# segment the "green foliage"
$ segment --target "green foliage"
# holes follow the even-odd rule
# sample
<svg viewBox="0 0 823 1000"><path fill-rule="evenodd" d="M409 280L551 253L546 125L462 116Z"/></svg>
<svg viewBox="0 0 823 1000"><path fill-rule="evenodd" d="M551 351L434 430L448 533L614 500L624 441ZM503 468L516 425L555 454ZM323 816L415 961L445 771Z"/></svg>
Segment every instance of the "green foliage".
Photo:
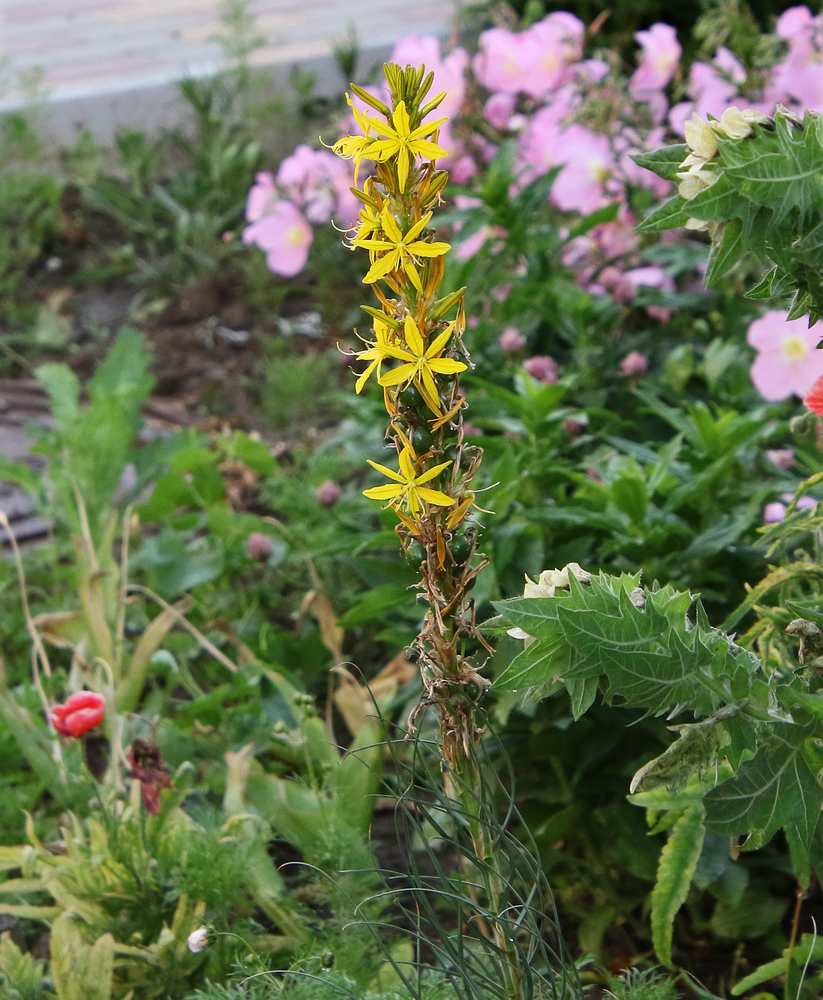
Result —
<svg viewBox="0 0 823 1000"><path fill-rule="evenodd" d="M63 186L56 178L34 171L17 168L8 172L0 172L0 323L32 323L37 312L32 301L35 284L28 273L37 260L49 251L61 234L60 203Z"/></svg>
<svg viewBox="0 0 823 1000"><path fill-rule="evenodd" d="M69 512L77 512L77 496L81 496L90 519L92 532L96 536L112 512L117 486L136 437L141 418L141 408L149 395L154 380L148 373L149 358L142 336L136 329L123 329L111 349L86 386L87 404L82 404L79 380L66 364L45 364L38 369L38 378L48 394L55 423L54 430L46 432L39 441L37 451L49 460L50 486L54 491L57 510L71 518L69 522L73 531L80 533L83 529L75 514L72 518Z"/></svg>
<svg viewBox="0 0 823 1000"><path fill-rule="evenodd" d="M674 918L685 901L700 858L705 832L703 810L699 805L686 808L673 824L670 835L661 853L656 882L651 897L651 919L653 944L657 955L665 965L672 966L671 948Z"/></svg>
<svg viewBox="0 0 823 1000"><path fill-rule="evenodd" d="M823 138L823 122L818 114L808 110L802 122L792 113L779 109L769 124L754 124L752 135L742 139L719 138L717 158L712 160L718 179L688 202L678 194L646 218L639 229L649 232L682 226L691 217L715 224L706 283L712 286L749 251L773 265L765 277L748 293L750 297L760 299L792 297L789 319L809 314L813 321L823 316L823 290L820 283L819 264L823 226L819 221L823 200L820 166ZM634 157L639 164L667 179L676 180L676 159L687 151L681 144Z"/></svg>
<svg viewBox="0 0 823 1000"><path fill-rule="evenodd" d="M676 1000L678 995L676 983L670 978L654 969L648 970L641 970L633 968L628 970L619 976L609 975L608 980L608 987L607 995L617 1000Z"/></svg>
<svg viewBox="0 0 823 1000"><path fill-rule="evenodd" d="M10 1000L46 1000L45 985L46 978L43 963L36 960L30 955L21 951L8 931L0 937L0 983L3 987L3 995Z"/></svg>
<svg viewBox="0 0 823 1000"><path fill-rule="evenodd" d="M763 671L756 657L709 624L700 602L669 587L640 588L638 576L609 577L601 572L584 585L569 573L569 591L558 590L555 596L518 598L495 605L500 614L484 627L490 633L501 634L513 626L533 637L497 678L496 685L501 691L515 691L527 703L566 687L576 718L590 707L600 690L605 700L658 715L689 713L695 721L672 726L678 737L666 751L637 771L631 785L635 803L654 809L675 810L666 820L674 828L662 855L653 900L652 926L658 957L669 964L672 921L698 866L704 819L708 831L745 839L743 850L762 848L779 829L785 829L798 879L807 880L811 856L819 851L819 822L823 791L820 784L819 720L804 707L814 701L814 676L806 671L787 676ZM655 790L665 792L663 805Z"/></svg>

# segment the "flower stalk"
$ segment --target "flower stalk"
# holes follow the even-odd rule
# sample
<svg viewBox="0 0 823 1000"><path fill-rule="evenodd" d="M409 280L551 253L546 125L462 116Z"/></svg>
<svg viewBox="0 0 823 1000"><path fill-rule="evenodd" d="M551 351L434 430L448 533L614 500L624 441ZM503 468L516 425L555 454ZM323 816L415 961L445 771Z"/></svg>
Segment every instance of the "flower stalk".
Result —
<svg viewBox="0 0 823 1000"><path fill-rule="evenodd" d="M362 306L371 323L371 337L362 337L365 347L354 356L363 366L355 383L359 394L372 376L382 389L387 418L386 437L397 463L368 463L391 482L364 490L365 495L392 510L402 551L420 567L419 589L428 607L415 644L425 694L410 723L424 706L435 707L439 717L440 741L447 790L456 800L472 841L472 853L481 866L485 913L504 913L505 882L496 868L494 836L475 749L484 730L478 704L488 684L470 660L470 646L490 648L476 628L470 588L488 560L477 551L478 527L474 522L475 494L471 485L482 460L482 449L466 442L463 415L466 405L458 377L471 366L463 341L466 319L463 289L441 297L440 291L449 244L437 239L431 222L449 175L436 164L446 153L437 143L438 129L447 119L425 122L445 95L426 100L434 78L423 69L387 64L384 69L392 107L353 86L354 95L385 118L385 122L356 109L351 97L347 98L363 136L348 136L335 143L335 152L355 163L355 184L365 162L374 164L365 182L350 189L363 205L358 224L350 231L349 246L369 252L369 263L363 281L374 293L377 304ZM475 922L495 947L501 981L512 1000L520 995L521 969L503 920L479 919Z"/></svg>

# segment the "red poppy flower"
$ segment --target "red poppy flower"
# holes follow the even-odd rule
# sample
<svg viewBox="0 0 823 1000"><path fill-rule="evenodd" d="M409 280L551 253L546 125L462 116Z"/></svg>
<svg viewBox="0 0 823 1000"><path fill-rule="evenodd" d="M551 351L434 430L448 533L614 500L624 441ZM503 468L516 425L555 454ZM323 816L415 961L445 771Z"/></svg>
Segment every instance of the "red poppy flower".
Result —
<svg viewBox="0 0 823 1000"><path fill-rule="evenodd" d="M62 735L77 738L100 724L104 718L105 708L105 700L103 696L97 693L89 691L80 691L69 697L64 705L57 705L52 708L50 716L52 724L56 731Z"/></svg>
<svg viewBox="0 0 823 1000"><path fill-rule="evenodd" d="M804 398L805 405L813 412L819 416L823 416L823 375L815 383Z"/></svg>

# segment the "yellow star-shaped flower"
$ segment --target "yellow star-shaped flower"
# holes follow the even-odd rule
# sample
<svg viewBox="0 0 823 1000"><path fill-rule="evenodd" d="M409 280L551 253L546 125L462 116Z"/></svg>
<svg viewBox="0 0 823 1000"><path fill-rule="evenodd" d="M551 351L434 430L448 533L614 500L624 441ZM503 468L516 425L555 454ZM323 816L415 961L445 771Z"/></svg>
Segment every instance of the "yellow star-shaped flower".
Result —
<svg viewBox="0 0 823 1000"><path fill-rule="evenodd" d="M363 134L344 137L338 140L331 148L334 153L344 159L352 159L355 164L354 184L357 184L361 160L366 153L367 148L372 140L369 136L369 119L354 106L350 95L346 93L346 99L352 111L353 117Z"/></svg>
<svg viewBox="0 0 823 1000"><path fill-rule="evenodd" d="M391 331L389 325L375 320L374 330L375 340L365 349L357 353L356 357L360 360L372 362L369 365L357 379L355 386L357 394L361 392L371 374L376 371L378 379L380 379L382 362L394 357L394 347L389 341Z"/></svg>
<svg viewBox="0 0 823 1000"><path fill-rule="evenodd" d="M428 242L418 239L432 217L432 212L427 213L403 235L389 208L385 206L379 216L384 238L361 239L357 237L352 241L352 245L366 248L375 253L383 253L374 262L363 279L363 283L373 283L389 273L402 267L415 288L422 293L422 283L415 261L416 257L438 257L449 251L451 245L444 242Z"/></svg>
<svg viewBox="0 0 823 1000"><path fill-rule="evenodd" d="M466 364L451 358L444 358L440 356L450 338L455 326L453 322L426 347L419 329L414 319L407 314L403 329L407 350L397 345L387 345L386 353L390 356L406 362L392 371L378 377L379 383L384 386L406 386L413 381L430 409L439 416L442 412L434 374L455 374L468 369Z"/></svg>
<svg viewBox="0 0 823 1000"><path fill-rule="evenodd" d="M412 131L410 127L410 120L404 101L400 101L392 115L393 127L370 117L363 116L371 130L384 138L373 141L363 155L378 162L382 162L397 154L397 172L400 191L404 192L412 162L415 156L421 156L429 160L434 160L448 155L447 151L427 138L448 118L442 118L432 123L424 124Z"/></svg>
<svg viewBox="0 0 823 1000"><path fill-rule="evenodd" d="M441 463L417 476L415 465L417 458L412 448L407 444L399 454L399 473L368 459L370 466L395 482L363 491L366 497L377 500L388 500L391 507L405 503L413 518L419 518L421 510L421 501L438 506L451 506L457 503L455 499L440 491L429 488L424 485L432 480L444 469L453 463L449 461Z"/></svg>

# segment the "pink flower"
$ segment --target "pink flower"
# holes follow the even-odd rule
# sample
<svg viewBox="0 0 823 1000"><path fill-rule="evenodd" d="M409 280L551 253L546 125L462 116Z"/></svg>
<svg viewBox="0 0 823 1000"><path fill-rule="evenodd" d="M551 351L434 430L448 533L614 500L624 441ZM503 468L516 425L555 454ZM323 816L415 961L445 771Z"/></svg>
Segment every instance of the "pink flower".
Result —
<svg viewBox="0 0 823 1000"><path fill-rule="evenodd" d="M315 499L319 505L328 508L333 507L339 500L342 494L341 489L338 484L331 480L326 479L315 491Z"/></svg>
<svg viewBox="0 0 823 1000"><path fill-rule="evenodd" d="M261 172L256 175L255 183L250 190L247 198L246 213L246 219L250 222L255 222L268 212L271 205L277 196L274 178L270 172Z"/></svg>
<svg viewBox="0 0 823 1000"><path fill-rule="evenodd" d="M535 98L540 98L564 83L569 76L569 66L581 57L584 32L583 24L573 15L563 12L554 12L522 33L514 34L502 28L493 28L481 33L479 44L480 50L473 62L474 73L481 85L491 91L512 94L523 93Z"/></svg>
<svg viewBox="0 0 823 1000"><path fill-rule="evenodd" d="M555 361L551 357L536 355L523 362L523 367L526 372L537 380L546 384L552 384L558 382L558 367Z"/></svg>
<svg viewBox="0 0 823 1000"><path fill-rule="evenodd" d="M744 68L728 49L719 48L712 63L698 62L693 63L690 71L688 91L691 100L677 105L670 110L669 121L674 131L681 136L685 134L685 121L695 112L704 119L711 115L719 119L724 110L735 103L739 85L745 81L746 75Z"/></svg>
<svg viewBox="0 0 823 1000"><path fill-rule="evenodd" d="M523 349L526 345L526 339L519 330L513 327L507 327L501 333L498 339L499 346L506 353L515 353Z"/></svg>
<svg viewBox="0 0 823 1000"><path fill-rule="evenodd" d="M764 507L762 518L765 523L770 524L776 523L780 521L784 518L787 507L782 503L776 501L768 504Z"/></svg>
<svg viewBox="0 0 823 1000"><path fill-rule="evenodd" d="M292 277L300 273L306 263L313 236L311 228L295 205L291 201L277 200L270 205L266 215L254 222L244 230L242 237L244 243L256 245L266 253L267 265L272 272L287 277Z"/></svg>
<svg viewBox="0 0 823 1000"><path fill-rule="evenodd" d="M334 215L343 224L349 224L356 220L360 207L349 189L351 181L350 167L338 157L326 150L316 150L303 143L294 149L292 154L283 160L277 173L276 182L280 197L292 202L305 213L306 219L317 225L327 224Z"/></svg>
<svg viewBox="0 0 823 1000"><path fill-rule="evenodd" d="M651 288L666 291L674 291L675 287L673 279L661 268L654 264L625 271L622 276L622 282L631 289L631 298L635 295L640 288ZM671 314L671 310L663 306L648 304L645 307L647 313L662 322L667 322Z"/></svg>
<svg viewBox="0 0 823 1000"><path fill-rule="evenodd" d="M819 416L823 417L823 375L820 376L803 399L805 406L814 413Z"/></svg>
<svg viewBox="0 0 823 1000"><path fill-rule="evenodd" d="M785 493L781 495L782 502L773 502L766 505L763 512L763 519L765 523L776 523L780 521L784 518L787 511L787 505L793 500L794 495L790 493ZM815 510L819 502L810 496L802 496L796 501L795 510Z"/></svg>
<svg viewBox="0 0 823 1000"><path fill-rule="evenodd" d="M247 537L246 550L248 556L258 562L263 562L267 560L272 552L272 544L269 538L264 534L260 532L253 532Z"/></svg>
<svg viewBox="0 0 823 1000"><path fill-rule="evenodd" d="M523 33L515 34L503 28L495 27L481 33L479 41L479 51L473 61L473 70L480 84L490 91L506 93L514 95L524 91L531 67L538 57L536 40L530 38Z"/></svg>
<svg viewBox="0 0 823 1000"><path fill-rule="evenodd" d="M637 69L629 80L629 91L636 100L647 101L651 95L663 89L671 80L678 66L682 50L677 40L676 29L664 23L655 23L648 30L637 32L634 37L643 50Z"/></svg>
<svg viewBox="0 0 823 1000"><path fill-rule="evenodd" d="M765 452L767 458L777 467L785 470L790 468L795 459L795 454L793 450L789 449L772 449Z"/></svg>
<svg viewBox="0 0 823 1000"><path fill-rule="evenodd" d="M647 356L636 351L632 351L623 359L620 365L620 369L621 375L628 377L636 377L641 376L647 373L649 364Z"/></svg>
<svg viewBox="0 0 823 1000"><path fill-rule="evenodd" d="M529 75L523 89L526 94L535 98L540 98L548 94L569 79L568 68L581 58L585 31L583 23L571 13L561 11L552 13L533 25L523 35L537 43L537 57L529 68Z"/></svg>
<svg viewBox="0 0 823 1000"><path fill-rule="evenodd" d="M564 122L571 114L578 99L571 87L563 87L555 94L551 103L537 111L529 120L519 139L518 149L522 174L521 183L525 183L548 172L555 165L562 162L559 146L561 130Z"/></svg>
<svg viewBox="0 0 823 1000"><path fill-rule="evenodd" d="M782 311L770 311L750 325L747 336L748 343L759 352L752 366L751 375L754 384L763 399L774 401L785 399L793 394L803 397L823 374L823 352L815 349L820 338L819 330L808 328L805 319L787 321Z"/></svg>
<svg viewBox="0 0 823 1000"><path fill-rule="evenodd" d="M490 96L484 106L484 112L487 120L497 129L504 130L508 127L510 119L514 111L516 103L515 95L504 93L495 93Z"/></svg>
<svg viewBox="0 0 823 1000"><path fill-rule="evenodd" d="M92 729L97 727L103 720L105 712L105 698L100 694L89 691L80 691L70 696L64 705L56 705L51 709L50 718L53 727L60 735L78 738Z"/></svg>
<svg viewBox="0 0 823 1000"><path fill-rule="evenodd" d="M584 126L574 123L563 130L559 137L555 158L556 162L564 164L552 187L550 198L561 210L589 214L609 203L611 199L606 192L605 185L615 166L608 137L593 132Z"/></svg>

